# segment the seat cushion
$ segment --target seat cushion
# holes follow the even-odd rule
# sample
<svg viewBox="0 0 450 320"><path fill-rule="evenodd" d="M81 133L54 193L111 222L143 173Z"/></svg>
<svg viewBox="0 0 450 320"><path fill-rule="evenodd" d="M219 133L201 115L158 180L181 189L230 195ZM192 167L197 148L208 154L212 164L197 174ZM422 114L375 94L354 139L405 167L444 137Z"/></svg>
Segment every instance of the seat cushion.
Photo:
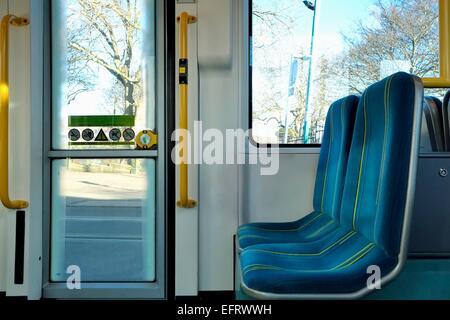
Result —
<svg viewBox="0 0 450 320"><path fill-rule="evenodd" d="M245 225L239 228L237 233L238 241L241 250L251 245L262 243L283 243L309 241L319 239L328 232L336 229L340 210L348 157L359 98L355 96L350 96L334 102L328 111L320 156L317 170L313 204L314 212L302 219L287 223L260 223Z"/></svg>
<svg viewBox="0 0 450 320"><path fill-rule="evenodd" d="M374 84L367 88L362 97L358 108L350 153L349 157L340 215L340 222L342 226L354 229L376 244L391 255L396 256L400 253L403 228L408 196L410 200L414 196L412 192L408 192L410 185L416 177L410 177L411 170L416 168L410 164L412 159L416 162L417 156L421 121L423 97L423 88L415 77L405 73L400 72Z"/></svg>
<svg viewBox="0 0 450 320"><path fill-rule="evenodd" d="M321 238L307 243L300 241L296 243L270 244L250 246L243 251L240 258L243 284L250 294L255 293L297 295L354 293L367 288L368 268L372 266L379 266L382 278L392 272L405 258L407 253L403 233L408 226L413 200L413 189L410 185L414 180L415 164L418 154L423 95L423 89L418 79L405 73L398 73L371 86L364 92L358 110L349 158L339 222L339 226Z"/></svg>
<svg viewBox="0 0 450 320"><path fill-rule="evenodd" d="M339 224L328 215L319 212L315 212L295 222L281 223L254 223L241 226L238 230L237 237L240 249L246 248L252 245L266 243L276 243L307 242L316 240L326 235L330 232L338 228Z"/></svg>
<svg viewBox="0 0 450 320"><path fill-rule="evenodd" d="M443 117L442 102L438 98L432 97L425 97L424 101L423 110L422 132L421 141L421 152L444 152L445 150L444 134L443 123Z"/></svg>
<svg viewBox="0 0 450 320"><path fill-rule="evenodd" d="M254 291L272 294L318 294L351 293L365 287L369 276L367 272L369 266L376 265L380 267L382 276L391 272L397 263L397 258L388 255L375 244L353 230L339 228L325 238L309 243L285 244L270 244L250 246L241 255L242 282L249 289Z"/></svg>
<svg viewBox="0 0 450 320"><path fill-rule="evenodd" d="M448 91L445 96L443 102L443 109L442 107L443 119L444 139L445 151L449 152L450 150L450 109L449 111L450 105L450 91Z"/></svg>

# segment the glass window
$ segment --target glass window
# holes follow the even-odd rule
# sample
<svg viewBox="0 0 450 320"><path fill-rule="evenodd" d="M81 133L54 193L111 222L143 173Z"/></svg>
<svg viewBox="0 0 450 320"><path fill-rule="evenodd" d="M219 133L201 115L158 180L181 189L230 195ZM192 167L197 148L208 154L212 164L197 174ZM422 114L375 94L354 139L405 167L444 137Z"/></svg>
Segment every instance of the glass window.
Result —
<svg viewBox="0 0 450 320"><path fill-rule="evenodd" d="M59 285L79 276L81 283L94 283L96 288L109 288L119 296L131 288L143 288L147 297L161 297L164 280L164 214L163 203L156 200L156 185L164 190L164 176L156 177L157 167L163 166L157 152L148 152L138 149L135 142L142 130L164 130L164 124L156 122L156 81L163 76L156 73L156 0L51 0L52 54L52 125L48 129L52 150L48 156L51 164L48 173L51 188L50 207L50 232L49 280L63 297L67 287ZM99 293L86 285L81 295L88 298Z"/></svg>
<svg viewBox="0 0 450 320"><path fill-rule="evenodd" d="M309 1L289 0L253 0L251 20L252 41L251 65L252 69L251 108L253 139L259 143L290 144L320 144L328 108L333 101L351 94L361 94L367 86L397 71L405 71L423 77L440 78L439 43L439 4L437 0L313 0Z"/></svg>
<svg viewBox="0 0 450 320"><path fill-rule="evenodd" d="M52 16L53 36L52 68L53 72L53 131L52 144L54 149L135 149L135 136L140 131L146 129L155 129L155 31L154 0L119 0L115 1L67 0L52 0Z"/></svg>
<svg viewBox="0 0 450 320"><path fill-rule="evenodd" d="M119 159L111 160L53 160L52 173L53 179L51 237L51 282L66 282L68 276L67 267L76 266L80 268L82 282L151 282L155 280L155 161L151 160Z"/></svg>

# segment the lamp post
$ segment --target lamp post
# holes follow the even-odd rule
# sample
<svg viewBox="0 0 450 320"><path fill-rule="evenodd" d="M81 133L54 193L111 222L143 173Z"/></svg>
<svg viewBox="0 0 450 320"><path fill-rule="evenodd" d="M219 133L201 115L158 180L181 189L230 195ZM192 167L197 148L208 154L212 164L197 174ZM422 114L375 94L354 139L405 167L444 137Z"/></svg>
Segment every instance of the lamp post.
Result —
<svg viewBox="0 0 450 320"><path fill-rule="evenodd" d="M310 107L311 91L312 76L313 66L314 41L315 33L316 22L317 10L317 4L318 0L314 0L314 4L313 2L304 0L303 3L308 9L313 11L313 19L312 30L310 50L309 56L310 58L309 63L308 78L307 82L306 103L305 110L304 133L303 131L304 139L304 144L309 142L310 119L309 111Z"/></svg>
<svg viewBox="0 0 450 320"><path fill-rule="evenodd" d="M299 62L302 61L306 61L310 59L310 57L305 55L299 56L291 56L290 63L290 71L288 89L286 99L284 117L284 129L285 127L283 142L284 144L288 144L288 136L289 126L288 121L290 109L290 101L289 99L295 95L295 93L297 82Z"/></svg>
<svg viewBox="0 0 450 320"><path fill-rule="evenodd" d="M288 137L289 125L288 121L290 109L290 103L289 99L293 96L295 95L295 89L297 77L298 69L298 62L299 58L297 57L291 56L290 63L290 71L288 89L285 106L284 123L284 128L285 128L283 141L284 145L288 143Z"/></svg>

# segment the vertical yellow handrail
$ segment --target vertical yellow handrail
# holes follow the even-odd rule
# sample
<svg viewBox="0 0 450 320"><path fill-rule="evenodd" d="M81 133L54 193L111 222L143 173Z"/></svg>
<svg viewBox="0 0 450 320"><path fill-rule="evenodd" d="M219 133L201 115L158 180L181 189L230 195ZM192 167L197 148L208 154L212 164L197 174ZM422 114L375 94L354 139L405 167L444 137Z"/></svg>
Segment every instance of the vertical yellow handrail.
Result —
<svg viewBox="0 0 450 320"><path fill-rule="evenodd" d="M446 88L450 87L450 0L439 0L439 25L440 67L440 74L439 78L422 78L425 88Z"/></svg>
<svg viewBox="0 0 450 320"><path fill-rule="evenodd" d="M188 121L188 25L196 22L197 18L184 12L177 18L180 28L180 46L179 69L179 84L180 106L180 125L179 123L181 134L180 138L181 148L180 157L181 159L179 168L180 172L180 199L177 203L177 206L181 208L193 208L197 205L196 201L189 199L188 184L189 181L188 176L188 167L187 163L188 153L188 143L187 139Z"/></svg>
<svg viewBox="0 0 450 320"><path fill-rule="evenodd" d="M9 193L9 25L16 26L24 26L29 24L29 19L8 15L1 20L0 35L0 104L0 200L6 208L17 210L28 208L29 204L27 201L21 200L10 200Z"/></svg>

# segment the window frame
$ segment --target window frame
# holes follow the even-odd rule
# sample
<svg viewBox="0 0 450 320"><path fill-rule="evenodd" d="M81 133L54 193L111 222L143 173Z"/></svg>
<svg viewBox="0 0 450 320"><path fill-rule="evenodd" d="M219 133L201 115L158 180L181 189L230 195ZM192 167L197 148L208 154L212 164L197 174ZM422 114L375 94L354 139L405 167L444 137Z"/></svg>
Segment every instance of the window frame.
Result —
<svg viewBox="0 0 450 320"><path fill-rule="evenodd" d="M439 40L440 78L422 78L425 89L433 89L450 88L450 0L439 0ZM250 134L249 139L250 143L258 148L263 145L255 140L251 131L253 127L253 42L253 0L248 0L248 5L249 9L248 16L248 33L247 37L248 41L248 68L249 76L248 99L248 114ZM281 149L314 149L321 148L321 144L306 144L276 144Z"/></svg>
<svg viewBox="0 0 450 320"><path fill-rule="evenodd" d="M174 30L170 18L175 13L175 6L167 1L161 0L155 0L156 43L159 44L156 49L156 88L155 119L158 125L159 142L157 151L117 150L57 150L52 147L52 45L51 0L41 0L34 5L41 10L39 18L43 32L42 42L43 46L42 67L43 89L42 93L43 107L43 183L42 188L43 192L42 257L42 297L46 299L116 299L126 297L134 299L165 300L175 296L175 285L172 279L174 275L174 220L170 218L175 210L174 203L169 197L174 184L173 176L174 166L168 155L172 146L169 138L165 133L173 130L174 122L173 106L174 92L170 89L174 87L175 78L168 76L174 69L174 58L175 48L169 40L173 38ZM82 290L68 290L65 283L51 281L50 277L51 257L51 221L52 217L51 202L52 183L51 168L53 161L67 158L78 159L116 159L120 158L153 159L156 163L156 184L165 183L156 190L155 243L155 268L156 280L151 282L82 282Z"/></svg>

